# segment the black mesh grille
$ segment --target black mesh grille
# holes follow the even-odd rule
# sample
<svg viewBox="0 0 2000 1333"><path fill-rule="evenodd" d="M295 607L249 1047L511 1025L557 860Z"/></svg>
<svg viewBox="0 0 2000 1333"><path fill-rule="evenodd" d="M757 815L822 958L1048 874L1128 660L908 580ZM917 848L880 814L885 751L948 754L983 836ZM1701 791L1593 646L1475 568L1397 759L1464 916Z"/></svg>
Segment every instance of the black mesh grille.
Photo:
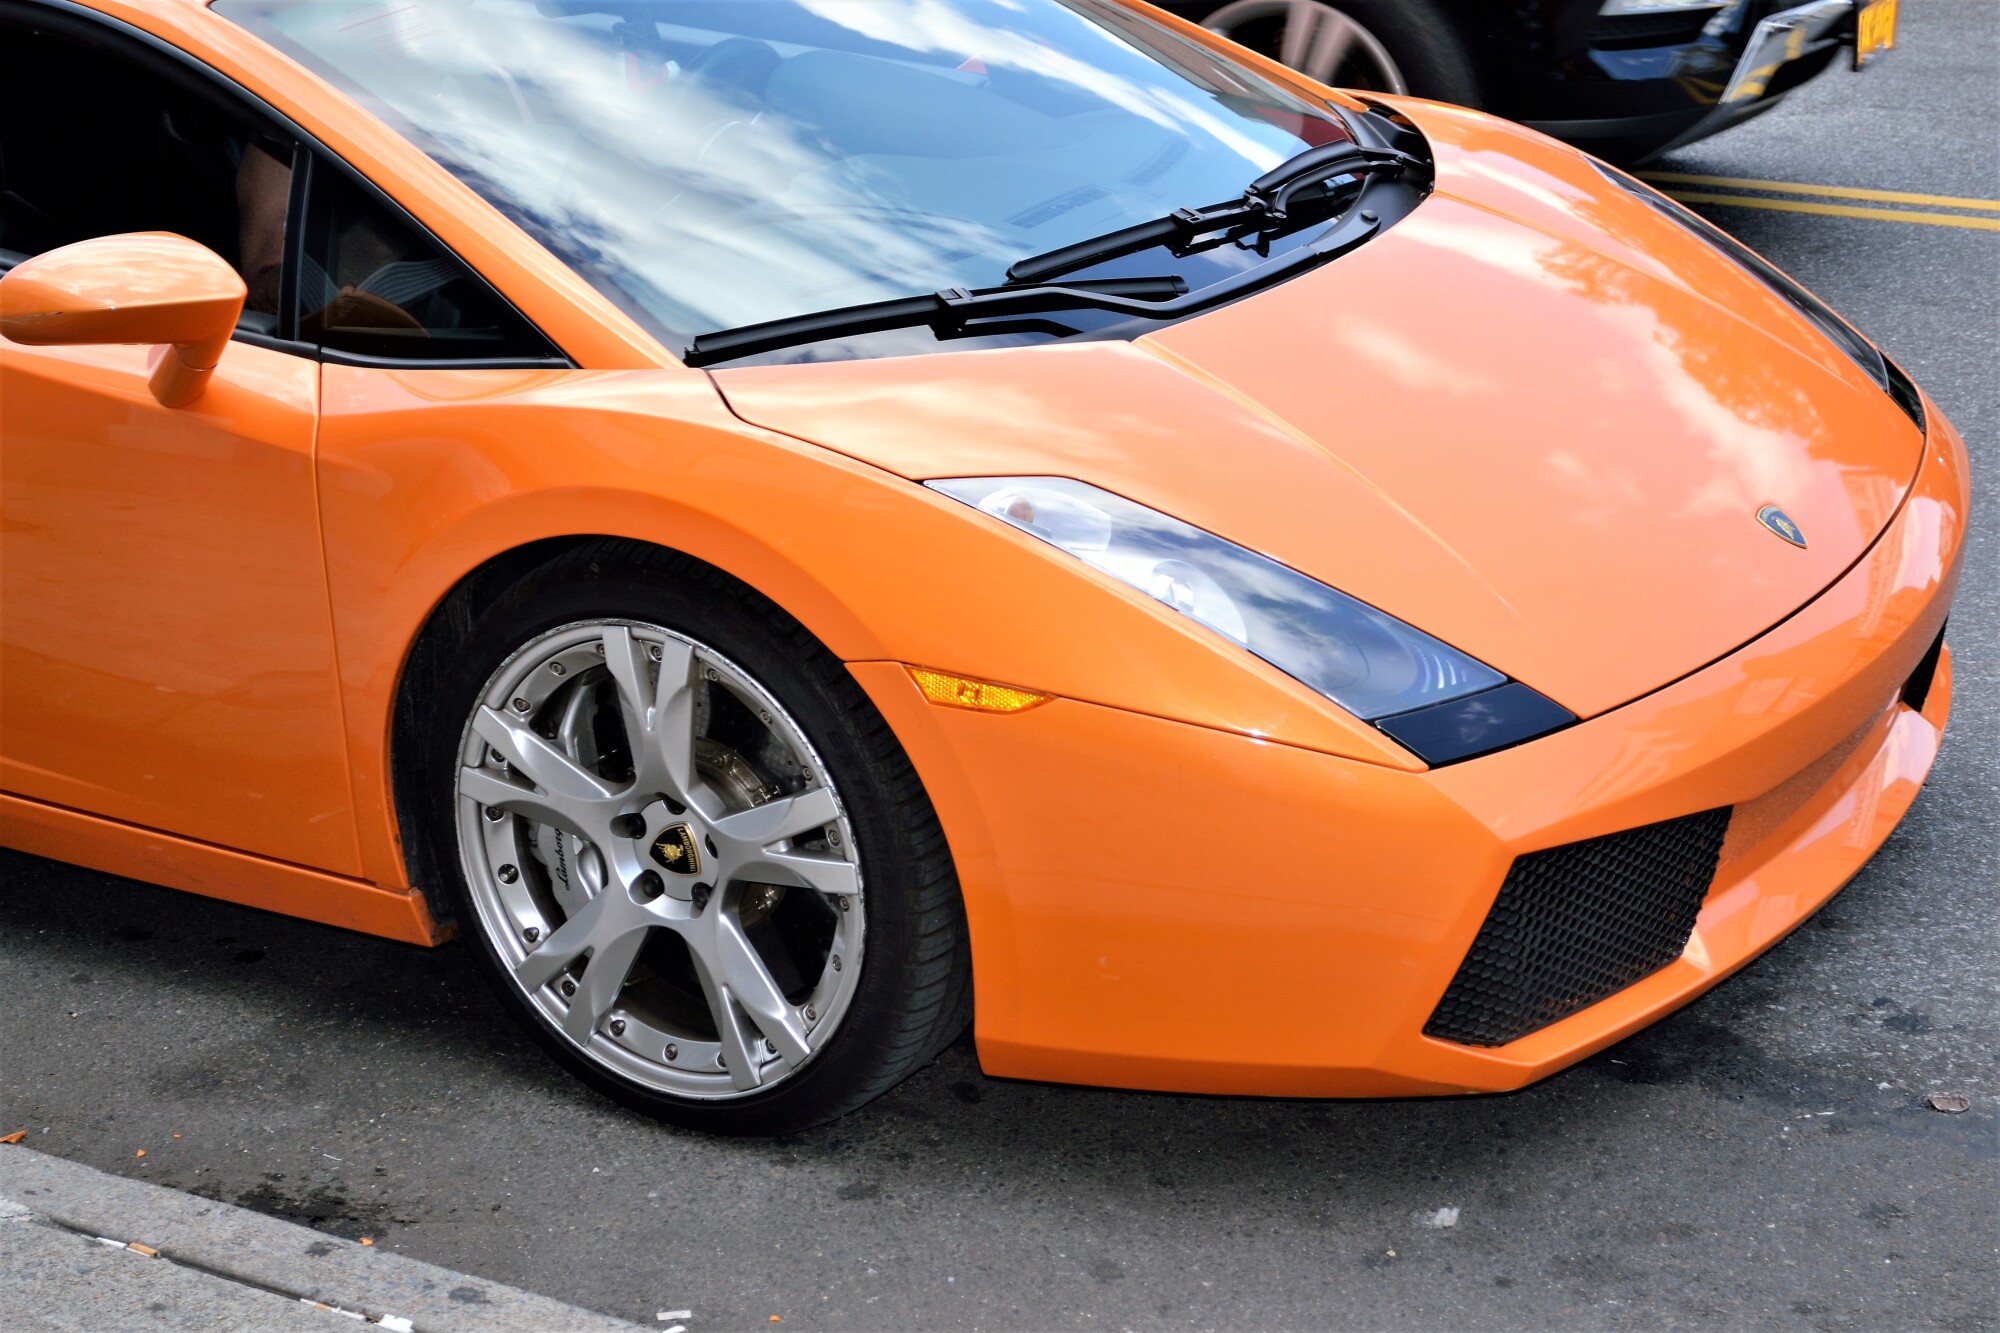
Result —
<svg viewBox="0 0 2000 1333"><path fill-rule="evenodd" d="M1599 17L1591 26L1588 41L1592 47L1661 46L1692 42L1701 36L1704 27L1714 14L1713 9L1650 14L1639 14Z"/></svg>
<svg viewBox="0 0 2000 1333"><path fill-rule="evenodd" d="M1499 1046L1567 1017L1661 969L1682 953L1712 882L1731 814L1724 808L1539 852L1516 859L1476 940L1424 1030L1427 1035L1470 1045Z"/></svg>

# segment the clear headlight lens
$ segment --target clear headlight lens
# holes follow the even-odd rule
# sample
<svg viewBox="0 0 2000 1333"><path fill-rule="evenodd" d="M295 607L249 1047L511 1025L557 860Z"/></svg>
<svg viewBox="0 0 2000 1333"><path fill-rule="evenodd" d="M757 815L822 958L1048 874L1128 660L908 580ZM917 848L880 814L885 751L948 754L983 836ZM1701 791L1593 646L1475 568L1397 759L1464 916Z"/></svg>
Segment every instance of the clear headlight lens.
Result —
<svg viewBox="0 0 2000 1333"><path fill-rule="evenodd" d="M1231 639L1364 720L1373 721L1506 685L1508 677L1408 624L1253 551L1097 487L1060 477L937 479L927 485L1067 552Z"/></svg>
<svg viewBox="0 0 2000 1333"><path fill-rule="evenodd" d="M1601 16L1616 16L1711 10L1723 8L1728 0L1605 0L1599 11Z"/></svg>

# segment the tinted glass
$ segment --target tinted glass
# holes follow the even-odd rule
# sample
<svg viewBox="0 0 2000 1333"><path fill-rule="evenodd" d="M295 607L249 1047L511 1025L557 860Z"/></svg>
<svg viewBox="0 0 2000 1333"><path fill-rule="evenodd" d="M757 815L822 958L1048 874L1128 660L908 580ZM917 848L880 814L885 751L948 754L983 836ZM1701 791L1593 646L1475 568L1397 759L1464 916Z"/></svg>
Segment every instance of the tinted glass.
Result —
<svg viewBox="0 0 2000 1333"><path fill-rule="evenodd" d="M676 347L693 334L865 301L1000 283L1012 261L1174 210L1234 198L1250 180L1307 147L1347 137L1326 106L1304 101L1128 10L1093 0L659 0L631 3L496 0L414 5L355 0L219 0L217 6L376 110Z"/></svg>
<svg viewBox="0 0 2000 1333"><path fill-rule="evenodd" d="M545 339L476 275L338 168L316 162L312 177L298 293L299 338L333 350L369 356L408 359L537 359L558 355Z"/></svg>
<svg viewBox="0 0 2000 1333"><path fill-rule="evenodd" d="M11 261L92 237L139 231L169 231L195 239L237 267L249 288L243 327L270 333L278 316L294 147L291 140L238 107L151 63L28 26L0 22L0 252Z"/></svg>

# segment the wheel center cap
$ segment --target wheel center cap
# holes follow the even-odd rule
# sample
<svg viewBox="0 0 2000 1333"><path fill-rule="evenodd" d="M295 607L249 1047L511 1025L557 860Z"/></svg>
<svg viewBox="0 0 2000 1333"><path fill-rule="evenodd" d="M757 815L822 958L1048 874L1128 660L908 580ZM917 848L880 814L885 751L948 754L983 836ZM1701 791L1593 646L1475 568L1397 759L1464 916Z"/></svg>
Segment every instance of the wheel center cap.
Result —
<svg viewBox="0 0 2000 1333"><path fill-rule="evenodd" d="M693 827L685 821L669 825L654 838L649 848L649 854L662 868L675 875L692 876L699 874L702 867L701 852Z"/></svg>

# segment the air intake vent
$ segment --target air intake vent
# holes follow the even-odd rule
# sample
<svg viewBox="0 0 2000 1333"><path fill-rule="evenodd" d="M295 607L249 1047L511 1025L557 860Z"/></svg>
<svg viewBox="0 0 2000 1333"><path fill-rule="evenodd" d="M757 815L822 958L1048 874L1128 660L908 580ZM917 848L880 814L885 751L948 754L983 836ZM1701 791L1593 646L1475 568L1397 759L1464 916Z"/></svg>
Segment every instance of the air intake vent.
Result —
<svg viewBox="0 0 2000 1333"><path fill-rule="evenodd" d="M1424 1030L1427 1035L1468 1045L1500 1046L1574 1014L1666 966L1682 953L1713 880L1731 814L1724 808L1530 854L1516 860L1476 940Z"/></svg>

